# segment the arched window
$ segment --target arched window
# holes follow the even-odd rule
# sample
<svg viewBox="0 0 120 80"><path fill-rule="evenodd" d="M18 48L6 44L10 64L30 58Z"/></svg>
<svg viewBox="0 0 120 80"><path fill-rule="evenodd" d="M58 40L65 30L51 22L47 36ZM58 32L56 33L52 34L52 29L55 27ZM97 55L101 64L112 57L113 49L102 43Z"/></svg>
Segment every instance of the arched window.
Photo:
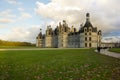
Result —
<svg viewBox="0 0 120 80"><path fill-rule="evenodd" d="M84 34L87 35L87 33Z"/></svg>

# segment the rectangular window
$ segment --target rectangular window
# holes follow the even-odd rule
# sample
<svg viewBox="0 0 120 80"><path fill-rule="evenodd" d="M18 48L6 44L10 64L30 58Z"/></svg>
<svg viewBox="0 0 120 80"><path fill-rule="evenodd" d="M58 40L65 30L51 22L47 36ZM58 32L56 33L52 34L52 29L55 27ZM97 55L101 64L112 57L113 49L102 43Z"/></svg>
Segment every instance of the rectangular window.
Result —
<svg viewBox="0 0 120 80"><path fill-rule="evenodd" d="M89 47L91 47L91 43L89 43Z"/></svg>
<svg viewBox="0 0 120 80"><path fill-rule="evenodd" d="M91 37L89 37L89 41L91 41Z"/></svg>
<svg viewBox="0 0 120 80"><path fill-rule="evenodd" d="M91 35L91 33L88 34Z"/></svg>
<svg viewBox="0 0 120 80"><path fill-rule="evenodd" d="M87 47L87 43L85 43L85 47Z"/></svg>

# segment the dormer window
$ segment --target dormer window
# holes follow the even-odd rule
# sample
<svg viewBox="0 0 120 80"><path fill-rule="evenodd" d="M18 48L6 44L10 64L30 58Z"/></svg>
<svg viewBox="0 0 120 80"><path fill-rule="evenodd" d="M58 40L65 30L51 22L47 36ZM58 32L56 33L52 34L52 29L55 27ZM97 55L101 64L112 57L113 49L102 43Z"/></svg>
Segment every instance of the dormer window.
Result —
<svg viewBox="0 0 120 80"><path fill-rule="evenodd" d="M85 27L84 29L85 33L87 30Z"/></svg>
<svg viewBox="0 0 120 80"><path fill-rule="evenodd" d="M88 30L91 31L91 29Z"/></svg>
<svg viewBox="0 0 120 80"><path fill-rule="evenodd" d="M92 30L90 26L89 30L91 33Z"/></svg>

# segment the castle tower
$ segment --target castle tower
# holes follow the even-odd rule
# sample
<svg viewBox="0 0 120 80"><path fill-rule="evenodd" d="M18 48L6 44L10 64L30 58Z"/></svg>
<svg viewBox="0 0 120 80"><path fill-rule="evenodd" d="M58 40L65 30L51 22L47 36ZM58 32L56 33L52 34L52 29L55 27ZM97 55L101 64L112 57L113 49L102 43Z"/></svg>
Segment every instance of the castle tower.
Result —
<svg viewBox="0 0 120 80"><path fill-rule="evenodd" d="M49 48L52 47L53 39L52 41L53 36L53 32L50 24L48 27L47 25L47 28L45 38L45 47Z"/></svg>
<svg viewBox="0 0 120 80"><path fill-rule="evenodd" d="M53 43L53 47L55 48L58 48L58 40L59 30L59 26L57 26L56 26L55 30L53 32L53 39L52 37L53 41L52 39ZM60 22L59 25L62 25L61 24ZM60 26L61 27L63 26Z"/></svg>
<svg viewBox="0 0 120 80"><path fill-rule="evenodd" d="M43 38L42 33L42 29L40 29L40 32L36 38L36 47L41 47L42 49L43 45Z"/></svg>
<svg viewBox="0 0 120 80"><path fill-rule="evenodd" d="M84 37L80 39L80 40L81 44L80 42L81 47L89 47L89 48L93 47L97 47L98 43L98 32L96 27L93 27L93 26L90 21L90 15L88 12L86 15L86 21L82 29L80 30L84 32L79 35L83 35L81 37L83 36Z"/></svg>
<svg viewBox="0 0 120 80"><path fill-rule="evenodd" d="M70 30L70 27L69 29L68 25L65 20L63 20L63 24L60 23L59 25L59 29L58 42L58 47L62 47L60 48L65 47L63 48L67 47L68 43L68 34Z"/></svg>

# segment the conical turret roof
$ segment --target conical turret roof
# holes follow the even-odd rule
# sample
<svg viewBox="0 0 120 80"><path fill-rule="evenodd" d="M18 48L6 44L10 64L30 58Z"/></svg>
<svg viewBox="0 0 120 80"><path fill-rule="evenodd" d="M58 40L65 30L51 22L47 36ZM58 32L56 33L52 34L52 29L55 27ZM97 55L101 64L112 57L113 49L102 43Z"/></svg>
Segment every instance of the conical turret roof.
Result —
<svg viewBox="0 0 120 80"><path fill-rule="evenodd" d="M91 27L93 28L93 27L90 21L90 14L88 12L86 15L86 22L84 26L84 27L88 27L86 28Z"/></svg>

